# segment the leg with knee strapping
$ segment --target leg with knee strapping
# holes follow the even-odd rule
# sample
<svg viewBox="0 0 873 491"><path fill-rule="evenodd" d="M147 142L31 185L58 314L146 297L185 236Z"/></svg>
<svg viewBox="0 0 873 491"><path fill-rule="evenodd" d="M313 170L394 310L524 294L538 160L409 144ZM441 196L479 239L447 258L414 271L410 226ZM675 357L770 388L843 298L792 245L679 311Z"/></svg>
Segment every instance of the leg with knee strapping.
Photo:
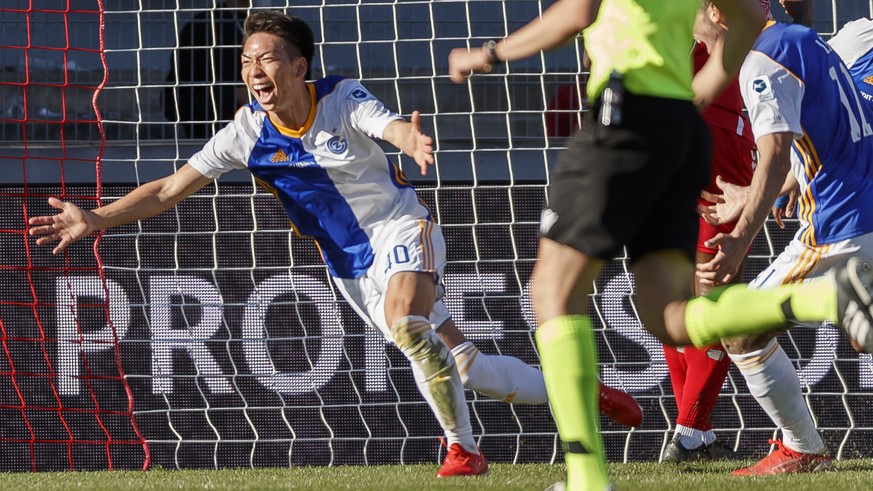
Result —
<svg viewBox="0 0 873 491"><path fill-rule="evenodd" d="M396 345L411 363L412 370L420 391L428 403L446 434L449 446L456 442L469 451L478 453L478 448L472 436L472 429L462 383L451 352L432 329L428 319L421 316L406 316L398 319L391 325L391 335Z"/></svg>

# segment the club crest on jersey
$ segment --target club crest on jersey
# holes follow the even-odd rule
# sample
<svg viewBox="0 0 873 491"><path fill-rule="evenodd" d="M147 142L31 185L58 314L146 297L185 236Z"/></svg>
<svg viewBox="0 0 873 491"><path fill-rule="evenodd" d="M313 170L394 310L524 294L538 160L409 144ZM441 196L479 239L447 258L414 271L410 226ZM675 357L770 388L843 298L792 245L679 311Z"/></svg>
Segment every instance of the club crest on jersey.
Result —
<svg viewBox="0 0 873 491"><path fill-rule="evenodd" d="M334 136L328 140L326 144L326 148L331 152L335 154L340 154L344 152L347 148L347 140L338 136Z"/></svg>
<svg viewBox="0 0 873 491"><path fill-rule="evenodd" d="M355 89L350 93L350 97L354 100L359 101L363 101L373 97L368 92L360 87Z"/></svg>
<svg viewBox="0 0 873 491"><path fill-rule="evenodd" d="M863 82L867 83L865 84L873 85L873 75L872 75L863 79Z"/></svg>
<svg viewBox="0 0 873 491"><path fill-rule="evenodd" d="M771 99L774 97L772 89L772 85L769 76L766 75L762 75L752 80L751 85L753 93L757 98L759 100L764 100Z"/></svg>

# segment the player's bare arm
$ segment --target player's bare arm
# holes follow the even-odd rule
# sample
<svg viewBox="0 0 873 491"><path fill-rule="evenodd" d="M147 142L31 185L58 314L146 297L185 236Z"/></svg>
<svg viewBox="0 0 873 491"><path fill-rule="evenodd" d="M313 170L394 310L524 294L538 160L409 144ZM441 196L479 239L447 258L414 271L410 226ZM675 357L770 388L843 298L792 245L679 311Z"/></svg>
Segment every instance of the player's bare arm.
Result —
<svg viewBox="0 0 873 491"><path fill-rule="evenodd" d="M721 93L739 69L742 63L764 25L764 17L757 0L713 0L717 22L728 27L723 37L719 38L710 51L710 58L695 76L692 85L695 95L694 102L699 107L705 107Z"/></svg>
<svg viewBox="0 0 873 491"><path fill-rule="evenodd" d="M428 166L434 164L433 149L433 141L432 137L422 132L420 124L420 112L414 111L409 122L402 120L396 120L392 122L384 129L382 138L404 152L415 160L416 164L420 167L422 175L426 175Z"/></svg>
<svg viewBox="0 0 873 491"><path fill-rule="evenodd" d="M495 48L495 55L499 61L510 61L527 58L541 51L551 49L576 36L593 22L600 7L600 0L559 0L546 10L541 17L533 20L498 43ZM465 48L456 48L449 53L449 75L452 81L459 83L463 82L467 76L474 72L488 71L492 61L485 49L479 48L469 50Z"/></svg>
<svg viewBox="0 0 873 491"><path fill-rule="evenodd" d="M29 235L38 236L37 243L41 245L58 242L52 253L58 254L70 244L87 236L94 232L156 215L176 205L179 201L192 194L212 181L187 164L175 173L164 178L141 185L120 199L108 205L91 211L82 209L72 203L61 201L55 198L49 198L49 204L62 212L55 215L33 217L29 219Z"/></svg>
<svg viewBox="0 0 873 491"><path fill-rule="evenodd" d="M736 273L752 240L763 225L773 203L780 192L785 181L785 176L790 170L790 153L794 134L790 132L766 134L756 141L760 154L760 158L749 189L747 201L731 234L719 234L705 243L709 247L719 247L719 252L712 261L697 266L697 274L701 281L708 285L716 285L728 283Z"/></svg>

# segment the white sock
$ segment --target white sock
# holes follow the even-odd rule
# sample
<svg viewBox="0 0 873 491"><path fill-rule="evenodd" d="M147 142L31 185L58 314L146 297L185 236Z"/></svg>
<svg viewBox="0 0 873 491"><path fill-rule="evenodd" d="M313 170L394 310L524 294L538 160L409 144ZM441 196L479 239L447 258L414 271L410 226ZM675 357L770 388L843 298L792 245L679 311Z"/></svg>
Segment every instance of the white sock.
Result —
<svg viewBox="0 0 873 491"><path fill-rule="evenodd" d="M710 445L715 442L717 438L713 430L711 429L703 432L703 443L706 445Z"/></svg>
<svg viewBox="0 0 873 491"><path fill-rule="evenodd" d="M676 426L675 434L679 435L680 442L683 447L689 450L699 448L703 443L703 431L680 425Z"/></svg>
<svg viewBox="0 0 873 491"><path fill-rule="evenodd" d="M468 452L479 453L478 447L473 437L471 423L463 386L450 350L432 329L427 318L420 316L407 316L396 321L391 327L391 334L396 345L410 361L412 371L420 392L428 404L446 435L448 447L457 442Z"/></svg>
<svg viewBox="0 0 873 491"><path fill-rule="evenodd" d="M488 355L480 352L470 340L453 348L452 352L464 387L486 395L494 399L510 403L527 404L540 404L548 401L545 385L542 372L514 357L498 355Z"/></svg>
<svg viewBox="0 0 873 491"><path fill-rule="evenodd" d="M794 366L774 337L763 349L744 354L730 354L731 358L743 375L751 393L777 426L782 429L784 444L793 451L820 455L826 451L826 447L817 430L802 395L800 383Z"/></svg>

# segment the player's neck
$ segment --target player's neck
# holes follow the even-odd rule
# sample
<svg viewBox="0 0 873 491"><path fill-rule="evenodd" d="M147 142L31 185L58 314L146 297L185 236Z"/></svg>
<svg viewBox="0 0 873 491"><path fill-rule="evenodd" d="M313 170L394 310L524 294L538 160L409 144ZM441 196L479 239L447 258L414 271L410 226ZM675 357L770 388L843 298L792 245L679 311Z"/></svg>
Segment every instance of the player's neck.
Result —
<svg viewBox="0 0 873 491"><path fill-rule="evenodd" d="M294 130L299 130L304 126L309 117L312 102L309 87L305 84L302 90L296 90L289 103L280 108L269 112L270 118L274 123L286 128Z"/></svg>

